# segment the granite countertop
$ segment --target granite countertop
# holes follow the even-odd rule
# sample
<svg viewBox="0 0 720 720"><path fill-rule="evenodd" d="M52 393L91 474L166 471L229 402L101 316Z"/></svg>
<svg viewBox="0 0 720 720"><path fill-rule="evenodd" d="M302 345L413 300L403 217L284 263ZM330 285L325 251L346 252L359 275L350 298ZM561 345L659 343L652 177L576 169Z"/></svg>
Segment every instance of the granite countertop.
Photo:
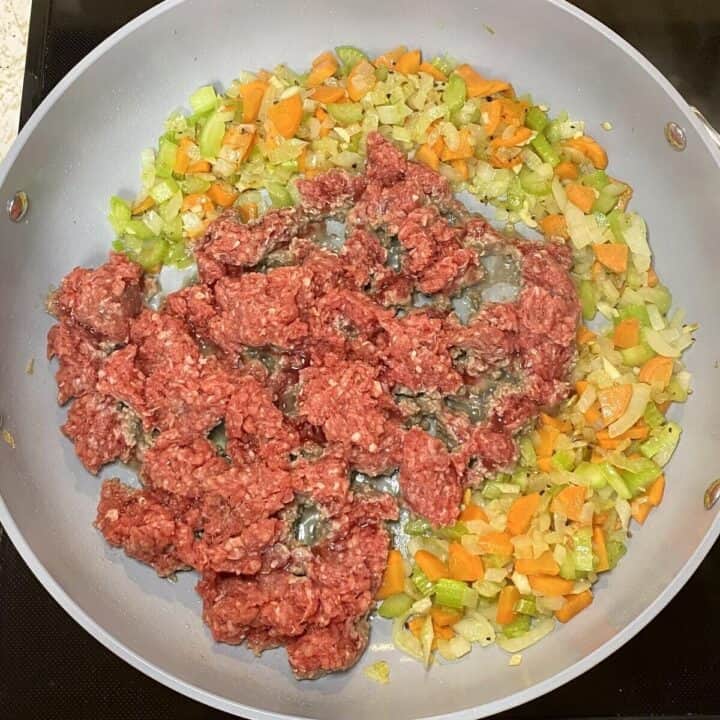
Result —
<svg viewBox="0 0 720 720"><path fill-rule="evenodd" d="M20 109L30 13L31 0L0 0L0 161L4 156L17 133Z"/></svg>

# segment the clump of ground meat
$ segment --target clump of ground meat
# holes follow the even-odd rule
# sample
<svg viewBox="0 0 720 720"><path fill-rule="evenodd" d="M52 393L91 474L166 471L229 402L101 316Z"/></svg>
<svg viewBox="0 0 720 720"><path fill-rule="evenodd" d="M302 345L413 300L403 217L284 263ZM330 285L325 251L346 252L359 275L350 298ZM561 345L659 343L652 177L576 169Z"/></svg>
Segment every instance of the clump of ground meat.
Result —
<svg viewBox="0 0 720 720"><path fill-rule="evenodd" d="M196 249L200 282L168 296L159 311L144 304L141 269L117 253L98 269L73 269L48 304L58 321L48 335L48 357L57 359L58 400L71 403L63 429L90 473L116 460L137 463L141 487L129 487L114 479L103 482L95 524L108 542L165 576L190 568L199 574L204 619L217 642L247 645L256 652L283 645L296 677L309 678L352 667L368 644L368 616L387 561L390 537L386 524L398 518L398 498L351 483L352 477L399 473L400 503L439 526L455 522L464 488L512 466L517 453L515 437L539 412L567 397L579 305L569 274L570 254L565 246L500 236L483 218L467 214L442 176L408 159L379 133L367 139L367 166L361 175L337 170L297 182L302 202L246 224L231 210L212 223ZM475 293L485 280L484 255L501 252L517 265L518 290L512 301L476 303L474 313L463 319L453 310L456 299ZM328 242L325 221L345 220L345 242ZM300 529L311 516L314 530Z"/></svg>

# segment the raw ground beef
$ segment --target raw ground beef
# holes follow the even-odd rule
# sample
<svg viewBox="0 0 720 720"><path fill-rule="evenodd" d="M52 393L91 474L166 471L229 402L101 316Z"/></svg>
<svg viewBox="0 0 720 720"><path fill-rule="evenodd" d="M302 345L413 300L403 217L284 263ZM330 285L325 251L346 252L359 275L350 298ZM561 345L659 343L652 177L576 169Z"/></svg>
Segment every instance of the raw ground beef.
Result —
<svg viewBox="0 0 720 720"><path fill-rule="evenodd" d="M482 217L468 215L439 174L411 161L378 133L367 140L367 168L357 176L338 169L298 182L301 203L246 224L231 209L212 223L196 248L200 282L168 296L159 311L143 303L144 280L140 268L116 253L97 270L75 268L48 301L58 321L48 335L48 357L58 359L58 401L71 402L63 431L90 472L116 460L137 462L142 487L132 488L112 479L103 482L96 524L109 543L165 575L189 568L198 572L204 619L216 641L247 645L256 652L283 645L297 678L310 678L353 666L369 642L368 616L386 564L391 539L385 523L398 519L397 498L368 489L368 477L398 472L403 504L438 526L454 522L465 486L481 484L489 474L513 466L517 453L515 436L539 411L566 398L579 306L569 274L570 252L563 245L534 243L497 234ZM485 279L484 255L502 253L518 266L518 297L505 303L478 303L468 319L455 314L453 300L478 291ZM328 220L345 220L345 242L330 242ZM314 530L297 530L311 516Z"/></svg>

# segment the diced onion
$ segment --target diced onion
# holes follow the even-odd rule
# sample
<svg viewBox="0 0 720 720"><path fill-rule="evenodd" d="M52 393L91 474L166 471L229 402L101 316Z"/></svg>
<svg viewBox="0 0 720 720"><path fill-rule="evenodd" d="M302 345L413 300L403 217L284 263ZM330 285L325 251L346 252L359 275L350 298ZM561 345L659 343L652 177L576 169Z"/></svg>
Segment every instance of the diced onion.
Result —
<svg viewBox="0 0 720 720"><path fill-rule="evenodd" d="M622 434L628 430L641 418L650 399L651 391L650 385L638 382L632 385L632 393L630 401L626 410L617 420L609 425L608 430L609 437L613 438Z"/></svg>

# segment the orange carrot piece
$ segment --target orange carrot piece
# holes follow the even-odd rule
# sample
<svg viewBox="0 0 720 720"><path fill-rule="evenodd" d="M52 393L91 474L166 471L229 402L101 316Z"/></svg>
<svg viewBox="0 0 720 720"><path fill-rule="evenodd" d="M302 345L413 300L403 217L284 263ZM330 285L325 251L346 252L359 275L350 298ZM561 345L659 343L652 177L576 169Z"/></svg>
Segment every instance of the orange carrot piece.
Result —
<svg viewBox="0 0 720 720"><path fill-rule="evenodd" d="M457 159L450 161L453 168L457 173L462 181L468 180L469 175L469 171L467 161L466 159Z"/></svg>
<svg viewBox="0 0 720 720"><path fill-rule="evenodd" d="M412 50L405 53L399 57L395 65L395 70L403 74L414 74L419 71L422 59L420 50Z"/></svg>
<svg viewBox="0 0 720 720"><path fill-rule="evenodd" d="M582 486L568 485L553 498L551 505L551 510L562 514L574 521L580 521L583 506L585 501L586 493L586 488Z"/></svg>
<svg viewBox="0 0 720 720"><path fill-rule="evenodd" d="M502 115L502 103L498 100L494 100L489 102L486 107L487 121L484 126L485 133L489 137L495 133L501 121Z"/></svg>
<svg viewBox="0 0 720 720"><path fill-rule="evenodd" d="M434 634L436 639L451 640L455 635L455 633L451 627L438 625L433 620L433 624Z"/></svg>
<svg viewBox="0 0 720 720"><path fill-rule="evenodd" d="M592 540L594 553L597 557L598 562L597 563L596 571L600 572L609 570L610 568L604 532L600 526L593 526L593 536Z"/></svg>
<svg viewBox="0 0 720 720"><path fill-rule="evenodd" d="M631 502L631 515L640 525L643 525L653 506L648 500L647 495L642 495Z"/></svg>
<svg viewBox="0 0 720 720"><path fill-rule="evenodd" d="M490 156L490 164L495 168L511 169L522 164L522 157L518 155L509 159L503 158L494 153Z"/></svg>
<svg viewBox="0 0 720 720"><path fill-rule="evenodd" d="M445 143L443 137L439 136L435 142L431 146L434 152L440 157L445 149Z"/></svg>
<svg viewBox="0 0 720 720"><path fill-rule="evenodd" d="M353 101L358 101L368 93L376 85L376 78L373 66L367 60L360 60L353 68L349 74L347 80L347 88L349 97Z"/></svg>
<svg viewBox="0 0 720 720"><path fill-rule="evenodd" d="M598 399L600 406L602 417L605 424L609 425L622 416L629 404L632 396L632 384L621 384L612 386L598 391Z"/></svg>
<svg viewBox="0 0 720 720"><path fill-rule="evenodd" d="M573 586L573 582L556 576L542 575L529 575L528 580L532 589L542 595L549 596L559 596L569 594L572 590Z"/></svg>
<svg viewBox="0 0 720 720"><path fill-rule="evenodd" d="M303 115L303 107L302 100L299 93L296 93L291 96L272 105L268 110L268 119L276 131L285 138L292 138L299 128Z"/></svg>
<svg viewBox="0 0 720 720"><path fill-rule="evenodd" d="M208 197L217 205L224 207L230 207L235 201L240 193L237 190L227 183L221 182L216 182L211 185L207 192Z"/></svg>
<svg viewBox="0 0 720 720"><path fill-rule="evenodd" d="M415 160L437 171L440 161L438 155L432 147L426 143L421 146L416 152L415 156Z"/></svg>
<svg viewBox="0 0 720 720"><path fill-rule="evenodd" d="M555 214L550 214L539 220L539 226L544 235L548 237L560 237L564 239L569 239L569 234L565 218L562 214L554 213Z"/></svg>
<svg viewBox="0 0 720 720"><path fill-rule="evenodd" d="M636 318L626 318L619 323L616 327L613 336L613 342L615 347L624 349L631 348L639 344L640 340L640 321Z"/></svg>
<svg viewBox="0 0 720 720"><path fill-rule="evenodd" d="M473 157L474 153L474 146L472 142L472 137L470 131L466 128L462 128L459 132L459 146L453 151L446 145L442 152L441 157L442 161L447 161L459 159L467 159Z"/></svg>
<svg viewBox="0 0 720 720"><path fill-rule="evenodd" d="M452 542L449 546L449 554L448 565L451 578L468 582L473 582L477 580L481 580L484 576L484 566L481 558L471 553L461 544L457 542Z"/></svg>
<svg viewBox="0 0 720 720"><path fill-rule="evenodd" d="M243 120L244 123L252 123L257 119L260 107L264 96L268 86L267 83L261 80L256 80L245 84L239 88L239 94L242 100Z"/></svg>
<svg viewBox="0 0 720 720"><path fill-rule="evenodd" d="M419 67L419 71L431 75L435 80L442 81L446 81L447 77L441 70L430 63L426 62L422 62Z"/></svg>
<svg viewBox="0 0 720 720"><path fill-rule="evenodd" d="M560 609L555 612L555 616L561 623L566 623L576 615L591 604L593 600L593 594L589 589L583 592L575 595L570 595L566 597L566 602Z"/></svg>
<svg viewBox="0 0 720 720"><path fill-rule="evenodd" d="M539 469L543 472L549 473L553 470L552 459L551 457L538 457L536 462Z"/></svg>
<svg viewBox="0 0 720 720"><path fill-rule="evenodd" d="M325 52L313 60L312 64L312 68L306 80L307 87L313 88L320 85L335 74L339 66L335 57L329 52Z"/></svg>
<svg viewBox="0 0 720 720"><path fill-rule="evenodd" d="M425 623L425 617L417 616L408 621L408 628L415 637L419 639L422 629Z"/></svg>
<svg viewBox="0 0 720 720"><path fill-rule="evenodd" d="M450 608L439 606L433 606L430 611L430 615L432 618L434 623L439 627L447 627L453 625L458 622L463 618L463 612Z"/></svg>
<svg viewBox="0 0 720 720"><path fill-rule="evenodd" d="M540 418L543 425L554 427L560 432L569 432L572 428L570 421L564 421L543 412L544 413L540 413Z"/></svg>
<svg viewBox="0 0 720 720"><path fill-rule="evenodd" d="M673 359L665 356L656 356L645 363L640 370L638 378L641 382L658 385L661 390L665 389L671 380L674 363Z"/></svg>
<svg viewBox="0 0 720 720"><path fill-rule="evenodd" d="M401 552L395 549L391 549L388 554L387 564L383 576L382 582L376 594L376 599L381 600L403 591L405 582L405 571L403 558Z"/></svg>
<svg viewBox="0 0 720 720"><path fill-rule="evenodd" d="M652 484L649 488L647 493L648 501L654 508L661 504L664 494L665 486L666 482L663 474L661 474Z"/></svg>
<svg viewBox="0 0 720 720"><path fill-rule="evenodd" d="M506 124L520 126L524 125L528 103L506 97L502 97L498 99L502 109L501 118Z"/></svg>
<svg viewBox="0 0 720 720"><path fill-rule="evenodd" d="M315 88L310 97L314 100L323 104L336 103L345 98L346 92L344 88L334 86L322 85Z"/></svg>
<svg viewBox="0 0 720 720"><path fill-rule="evenodd" d="M592 341L597 337L596 334L584 325L580 325L578 329L576 338L578 343L582 344L586 344Z"/></svg>
<svg viewBox="0 0 720 720"><path fill-rule="evenodd" d="M507 530L512 535L517 535L525 533L528 530L532 517L537 510L540 503L540 496L538 492L518 497L512 504L507 514Z"/></svg>
<svg viewBox="0 0 720 720"><path fill-rule="evenodd" d="M565 141L564 145L579 151L586 156L597 169L603 169L607 168L608 162L608 158L604 149L592 138L588 136L581 136L583 137L570 139Z"/></svg>
<svg viewBox="0 0 720 720"><path fill-rule="evenodd" d="M195 208L200 208L203 214L206 215L215 210L212 203L206 194L200 193L195 193L185 196L181 207L183 211L193 210Z"/></svg>
<svg viewBox="0 0 720 720"><path fill-rule="evenodd" d="M565 187L568 200L574 205L586 214L590 213L595 202L596 198L595 191L590 187L576 183L570 183Z"/></svg>
<svg viewBox="0 0 720 720"><path fill-rule="evenodd" d="M530 575L546 575L555 576L559 574L559 565L555 560L551 551L548 550L540 555L538 558L518 559L515 562L515 570L521 574Z"/></svg>
<svg viewBox="0 0 720 720"><path fill-rule="evenodd" d="M511 537L508 533L502 532L492 532L477 537L476 542L481 554L492 554L506 556L510 556L514 551L514 547L511 541Z"/></svg>
<svg viewBox="0 0 720 720"><path fill-rule="evenodd" d="M562 180L576 180L579 176L579 171L578 167L575 163L568 161L563 161L556 166L554 170L556 176Z"/></svg>
<svg viewBox="0 0 720 720"><path fill-rule="evenodd" d="M142 214L153 207L155 203L154 199L149 195L139 202L135 203L132 207L132 215L136 216Z"/></svg>
<svg viewBox="0 0 720 720"><path fill-rule="evenodd" d="M199 160L189 164L187 171L188 174L203 173L210 172L211 168L211 164L205 160Z"/></svg>
<svg viewBox="0 0 720 720"><path fill-rule="evenodd" d="M603 423L603 418L600 409L599 404L596 400L591 406L584 414L587 423L593 427L601 427Z"/></svg>
<svg viewBox="0 0 720 720"><path fill-rule="evenodd" d="M380 66L393 67L399 58L407 52L407 46L401 45L379 56L375 59L373 64L377 67Z"/></svg>
<svg viewBox="0 0 720 720"><path fill-rule="evenodd" d="M524 127L518 127L512 135L508 137L500 137L493 139L490 143L490 149L506 147L515 147L529 140L532 135L532 131L528 128Z"/></svg>
<svg viewBox="0 0 720 720"><path fill-rule="evenodd" d="M604 266L614 272L618 273L625 272L627 269L629 254L629 249L627 245L623 243L603 243L601 244L593 244L593 250L599 262Z"/></svg>
<svg viewBox="0 0 720 720"><path fill-rule="evenodd" d="M190 163L190 160L188 152L189 148L194 144L188 137L183 137L180 141L173 168L173 172L179 174L185 174Z"/></svg>
<svg viewBox="0 0 720 720"><path fill-rule="evenodd" d="M425 550L420 550L415 553L414 560L423 572L427 575L428 579L434 582L442 578L450 578L450 572L448 566L435 555Z"/></svg>
<svg viewBox="0 0 720 720"><path fill-rule="evenodd" d="M655 287L659 284L659 279L653 267L650 267L648 271L648 287Z"/></svg>
<svg viewBox="0 0 720 720"><path fill-rule="evenodd" d="M488 80L482 76L466 63L456 68L455 72L465 81L467 90L468 97L487 96L508 90L510 86L507 82L495 80Z"/></svg>
<svg viewBox="0 0 720 720"><path fill-rule="evenodd" d="M543 425L537 430L538 436L538 443L536 450L538 457L550 457L553 453L559 432L558 429L551 425Z"/></svg>
<svg viewBox="0 0 720 720"><path fill-rule="evenodd" d="M520 598L520 593L515 585L507 585L502 588L499 595L496 616L497 623L504 625L511 623L516 617L515 607Z"/></svg>
<svg viewBox="0 0 720 720"><path fill-rule="evenodd" d="M469 504L461 511L459 518L460 521L470 521L481 520L488 523L489 518L484 510L481 506L474 504Z"/></svg>
<svg viewBox="0 0 720 720"><path fill-rule="evenodd" d="M258 218L258 208L256 203L246 203L239 206L238 210L242 220L246 223Z"/></svg>
<svg viewBox="0 0 720 720"><path fill-rule="evenodd" d="M256 133L240 126L234 125L227 130L223 139L223 145L226 145L238 151L239 155L238 162L243 162L249 154L251 149L255 142L256 138Z"/></svg>

